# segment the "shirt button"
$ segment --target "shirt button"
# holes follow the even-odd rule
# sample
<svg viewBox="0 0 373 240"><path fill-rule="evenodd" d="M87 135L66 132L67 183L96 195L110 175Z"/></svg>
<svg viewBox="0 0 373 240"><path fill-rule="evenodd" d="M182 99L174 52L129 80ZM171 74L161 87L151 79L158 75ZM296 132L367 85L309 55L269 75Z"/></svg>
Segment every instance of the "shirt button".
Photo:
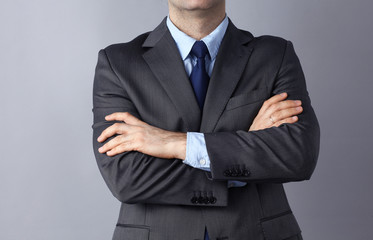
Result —
<svg viewBox="0 0 373 240"><path fill-rule="evenodd" d="M200 164L201 165L205 165L206 164L206 160L203 158L199 160Z"/></svg>

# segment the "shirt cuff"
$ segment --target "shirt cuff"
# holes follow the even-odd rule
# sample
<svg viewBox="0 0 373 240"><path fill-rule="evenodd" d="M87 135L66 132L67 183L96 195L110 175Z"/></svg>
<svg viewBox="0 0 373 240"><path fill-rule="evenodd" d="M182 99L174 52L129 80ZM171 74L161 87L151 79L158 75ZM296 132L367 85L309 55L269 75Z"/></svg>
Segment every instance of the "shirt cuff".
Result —
<svg viewBox="0 0 373 240"><path fill-rule="evenodd" d="M187 132L186 158L183 161L183 163L193 167L207 171L211 171L210 168L210 160L208 155L204 137L204 133L194 132ZM242 187L246 185L248 183L239 181L234 181L230 180L232 181L228 181L228 188L235 187Z"/></svg>
<svg viewBox="0 0 373 240"><path fill-rule="evenodd" d="M183 161L183 163L193 167L207 171L210 171L210 160L208 155L205 141L203 133L195 132L187 132L186 158Z"/></svg>

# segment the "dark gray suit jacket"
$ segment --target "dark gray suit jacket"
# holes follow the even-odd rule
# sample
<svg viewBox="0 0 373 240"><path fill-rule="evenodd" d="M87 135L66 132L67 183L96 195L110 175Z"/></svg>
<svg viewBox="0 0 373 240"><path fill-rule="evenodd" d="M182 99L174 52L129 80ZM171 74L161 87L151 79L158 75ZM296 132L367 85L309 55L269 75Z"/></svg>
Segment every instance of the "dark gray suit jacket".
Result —
<svg viewBox="0 0 373 240"><path fill-rule="evenodd" d="M113 240L189 240L202 239L206 225L211 239L240 240L262 240L301 239L300 229L288 203L282 183L309 179L315 167L319 151L319 125L309 98L302 69L291 42L278 37L268 36L254 37L251 33L238 29L230 22L219 51L210 81L203 111L199 107L178 50L164 20L154 31L140 35L131 42L111 45L100 51L94 79L93 96L93 143L95 156L101 173L112 194L122 203ZM98 148L104 144L95 141L103 130L113 124L104 120L105 115L126 110L151 125L171 131L193 131L205 133L206 146L211 162L211 173L184 165L180 159L161 159L135 151L127 152L111 157L99 153ZM286 91L289 99L300 99L304 109L297 122L263 130L247 132L251 124L265 100L274 95ZM227 188L227 180L240 180L248 183L245 187Z"/></svg>

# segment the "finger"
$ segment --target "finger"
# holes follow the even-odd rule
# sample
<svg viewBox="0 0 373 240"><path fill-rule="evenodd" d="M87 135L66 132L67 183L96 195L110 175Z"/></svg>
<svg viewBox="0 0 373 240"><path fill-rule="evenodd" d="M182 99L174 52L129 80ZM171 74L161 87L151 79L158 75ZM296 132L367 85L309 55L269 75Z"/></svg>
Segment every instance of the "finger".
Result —
<svg viewBox="0 0 373 240"><path fill-rule="evenodd" d="M302 103L301 100L282 100L284 101L277 102L271 105L268 110L276 111L280 110L294 107L301 106Z"/></svg>
<svg viewBox="0 0 373 240"><path fill-rule="evenodd" d="M129 147L130 145L126 143L122 143L120 144L114 148L107 152L105 153L109 156L113 156L127 151L131 151L131 149Z"/></svg>
<svg viewBox="0 0 373 240"><path fill-rule="evenodd" d="M293 117L289 117L284 119L280 121L274 122L276 123L272 125L276 127L277 127L281 125L281 124L288 123L294 123L298 121L298 117L296 116L291 116Z"/></svg>
<svg viewBox="0 0 373 240"><path fill-rule="evenodd" d="M108 151L109 151L117 146L122 143L123 143L124 139L124 137L123 135L119 135L115 137L98 149L98 150L100 153L104 153Z"/></svg>
<svg viewBox="0 0 373 240"><path fill-rule="evenodd" d="M126 124L122 123L116 123L112 125L104 130L98 138L97 140L98 142L102 142L106 140L108 138L114 135L115 134L121 134L125 132Z"/></svg>
<svg viewBox="0 0 373 240"><path fill-rule="evenodd" d="M105 118L105 120L109 121L113 121L115 120L119 121L123 121L128 124L135 125L142 125L146 124L146 123L137 118L130 113L128 112L115 112L115 113L108 115Z"/></svg>
<svg viewBox="0 0 373 240"><path fill-rule="evenodd" d="M282 110L296 107L301 105L301 101L299 100L285 100L273 104L267 109L266 109L264 113L262 113L265 117L274 116L275 113Z"/></svg>
<svg viewBox="0 0 373 240"><path fill-rule="evenodd" d="M280 101L284 100L287 96L287 94L288 93L284 92L280 94L277 94L268 99L264 102L262 107L261 110L263 109L264 112L267 108L268 108L273 104Z"/></svg>
<svg viewBox="0 0 373 240"><path fill-rule="evenodd" d="M288 118L292 116L300 114L303 110L304 109L300 106L298 106L296 107L288 108L274 112L270 117L275 122L279 121L283 119Z"/></svg>
<svg viewBox="0 0 373 240"><path fill-rule="evenodd" d="M111 114L110 114L106 116L105 115L105 120L110 121L124 121L124 120L126 116L127 115L131 113L125 112L116 112Z"/></svg>

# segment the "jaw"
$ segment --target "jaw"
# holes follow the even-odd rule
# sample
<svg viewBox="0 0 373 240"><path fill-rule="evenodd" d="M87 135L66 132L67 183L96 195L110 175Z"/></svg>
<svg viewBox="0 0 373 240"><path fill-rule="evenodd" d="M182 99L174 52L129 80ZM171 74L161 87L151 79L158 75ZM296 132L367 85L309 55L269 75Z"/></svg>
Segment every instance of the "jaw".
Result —
<svg viewBox="0 0 373 240"><path fill-rule="evenodd" d="M216 8L220 8L224 7L225 9L225 0L168 0L170 9L171 8L177 8L177 10L182 11L189 11L194 12L201 11L203 12L215 9Z"/></svg>
<svg viewBox="0 0 373 240"><path fill-rule="evenodd" d="M225 16L225 0L168 0L169 4L169 15L172 22L182 31L193 38L199 40L210 33L214 29L221 23Z"/></svg>

